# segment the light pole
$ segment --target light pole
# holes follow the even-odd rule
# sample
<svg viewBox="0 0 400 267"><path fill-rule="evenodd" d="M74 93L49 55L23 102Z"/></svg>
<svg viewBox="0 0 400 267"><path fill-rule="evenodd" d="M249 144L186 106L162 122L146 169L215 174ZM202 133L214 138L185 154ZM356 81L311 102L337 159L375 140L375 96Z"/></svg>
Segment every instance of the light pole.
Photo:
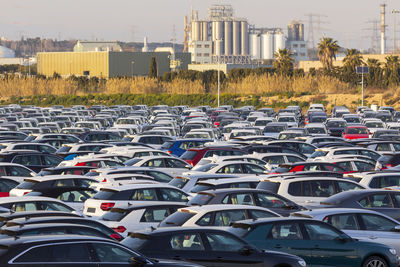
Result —
<svg viewBox="0 0 400 267"><path fill-rule="evenodd" d="M393 35L394 33L393 40L393 53L397 52L396 51L396 14L400 13L400 11L395 9L393 9L392 12L394 19L394 24L393 28L394 30Z"/></svg>
<svg viewBox="0 0 400 267"><path fill-rule="evenodd" d="M132 80L134 77L134 63L136 62L132 61L131 62L131 72Z"/></svg>
<svg viewBox="0 0 400 267"><path fill-rule="evenodd" d="M219 54L217 54L217 75L218 93L217 100L218 108L220 105L220 54L221 52L220 43L222 40L223 39L218 39L217 38L216 43L219 48L218 47Z"/></svg>

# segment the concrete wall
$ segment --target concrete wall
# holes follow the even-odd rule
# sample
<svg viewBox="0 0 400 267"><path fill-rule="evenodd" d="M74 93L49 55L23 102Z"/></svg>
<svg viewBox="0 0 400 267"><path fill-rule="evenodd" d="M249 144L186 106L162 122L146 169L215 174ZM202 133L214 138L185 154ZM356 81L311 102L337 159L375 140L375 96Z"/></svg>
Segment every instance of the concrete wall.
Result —
<svg viewBox="0 0 400 267"><path fill-rule="evenodd" d="M228 74L229 71L233 69L242 68L242 69L247 68L259 68L259 67L263 68L272 67L271 65L259 65L253 64L255 65L247 64L220 64L220 71L226 73L224 74ZM218 64L190 64L188 67L189 70L202 71L214 70L218 70Z"/></svg>

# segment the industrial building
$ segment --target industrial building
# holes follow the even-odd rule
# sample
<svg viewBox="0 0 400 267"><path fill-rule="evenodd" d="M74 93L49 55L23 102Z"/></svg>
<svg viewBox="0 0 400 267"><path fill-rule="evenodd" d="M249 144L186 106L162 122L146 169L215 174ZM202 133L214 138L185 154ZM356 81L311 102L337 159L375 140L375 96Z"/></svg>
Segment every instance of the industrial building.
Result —
<svg viewBox="0 0 400 267"><path fill-rule="evenodd" d="M101 51L122 51L122 49L118 42L113 42L93 41L78 41L74 47L73 50L75 52L82 52Z"/></svg>
<svg viewBox="0 0 400 267"><path fill-rule="evenodd" d="M124 77L143 76L147 76L150 68L150 62L152 57L156 58L158 75L161 76L166 72L171 72L171 59L172 57L170 52L126 52L104 51L90 51L88 52L45 52L37 54L37 69L38 73L47 76L51 76L55 73L59 74L63 77L67 77L72 75L79 76L92 76L104 78ZM185 70L190 62L190 53L175 53L174 57L176 61L180 62L178 68Z"/></svg>
<svg viewBox="0 0 400 267"><path fill-rule="evenodd" d="M288 37L286 38L281 28L261 27L257 27L249 24L246 18L240 18L235 16L231 5L214 5L209 8L207 19L200 19L197 11L191 11L190 22L185 16L184 37L185 46L192 55L192 64L212 64L216 63L237 64L241 64L249 66L256 64L263 64L270 65L275 57L275 53L280 49L286 48L290 49L296 62L308 59L306 44L304 40L304 26L301 22L293 21L288 25Z"/></svg>

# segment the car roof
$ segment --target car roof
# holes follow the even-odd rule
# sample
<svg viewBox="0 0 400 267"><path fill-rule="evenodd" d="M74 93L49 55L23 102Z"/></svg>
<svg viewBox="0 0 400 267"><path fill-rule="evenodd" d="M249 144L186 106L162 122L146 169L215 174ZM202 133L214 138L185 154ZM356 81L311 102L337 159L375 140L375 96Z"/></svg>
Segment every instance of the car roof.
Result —
<svg viewBox="0 0 400 267"><path fill-rule="evenodd" d="M96 179L92 177L88 176L78 175L47 175L45 176L41 176L27 177L26 176L25 181L32 181L41 182L53 180L75 179L87 179L95 181Z"/></svg>
<svg viewBox="0 0 400 267"><path fill-rule="evenodd" d="M348 213L360 213L377 214L382 215L381 213L371 210L366 209L346 208L330 208L328 209L317 209L302 211L291 213L291 216L295 217L299 217L312 218L315 216L324 215L328 215Z"/></svg>

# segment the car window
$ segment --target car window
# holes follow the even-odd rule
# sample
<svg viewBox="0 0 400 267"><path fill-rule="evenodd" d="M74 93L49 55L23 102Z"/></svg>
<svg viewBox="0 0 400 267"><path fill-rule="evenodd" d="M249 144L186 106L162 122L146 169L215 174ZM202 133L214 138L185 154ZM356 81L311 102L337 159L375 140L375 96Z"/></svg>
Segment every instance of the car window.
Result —
<svg viewBox="0 0 400 267"><path fill-rule="evenodd" d="M315 181L310 181L312 196L317 197L328 197L334 195L335 193L334 181L330 180L317 180Z"/></svg>
<svg viewBox="0 0 400 267"><path fill-rule="evenodd" d="M146 167L166 167L163 159L153 159L155 160L150 160L144 163L143 166Z"/></svg>
<svg viewBox="0 0 400 267"><path fill-rule="evenodd" d="M372 171L375 169L375 166L371 164L364 162L358 161L356 161L354 162L359 172Z"/></svg>
<svg viewBox="0 0 400 267"><path fill-rule="evenodd" d="M365 229L365 230L372 231L392 231L398 224L382 216L373 214L361 214L360 216L363 223L364 223Z"/></svg>
<svg viewBox="0 0 400 267"><path fill-rule="evenodd" d="M287 206L291 205L285 201L284 200L274 196L275 195L261 194L259 193L255 195L255 196L261 206L267 208L282 208L286 206Z"/></svg>
<svg viewBox="0 0 400 267"><path fill-rule="evenodd" d="M42 152L50 153L54 153L56 150L56 149L50 146L43 145L39 145L38 148L39 148L38 150Z"/></svg>
<svg viewBox="0 0 400 267"><path fill-rule="evenodd" d="M210 225L211 219L212 221L213 212L210 212L206 214L199 219L195 224L201 226L206 226Z"/></svg>
<svg viewBox="0 0 400 267"><path fill-rule="evenodd" d="M251 194L249 193L236 193L238 194L233 193L235 194L230 194L225 197L222 202L224 204L233 204L250 205L255 205L254 201Z"/></svg>
<svg viewBox="0 0 400 267"><path fill-rule="evenodd" d="M322 221L329 223L335 227L342 230L360 230L360 227L358 223L356 214L337 214L339 215L334 215L328 216Z"/></svg>
<svg viewBox="0 0 400 267"><path fill-rule="evenodd" d="M241 164L237 163L239 164L233 164L227 165L219 169L217 172L218 173L232 174L237 173L242 173L242 171Z"/></svg>
<svg viewBox="0 0 400 267"><path fill-rule="evenodd" d="M185 167L187 164L175 159L165 159L166 163L166 166L172 168L185 168Z"/></svg>
<svg viewBox="0 0 400 267"><path fill-rule="evenodd" d="M150 152L136 152L134 155L134 157L143 157L150 156Z"/></svg>
<svg viewBox="0 0 400 267"><path fill-rule="evenodd" d="M41 165L42 165L40 159L40 155L23 155L19 156L16 156L13 160L13 161L11 162L16 163L26 166Z"/></svg>
<svg viewBox="0 0 400 267"><path fill-rule="evenodd" d="M304 160L298 157L292 156L286 156L288 161L291 163L294 163L304 161Z"/></svg>
<svg viewBox="0 0 400 267"><path fill-rule="evenodd" d="M391 147L389 143L380 143L379 145L378 143L375 150L378 151L391 151Z"/></svg>
<svg viewBox="0 0 400 267"><path fill-rule="evenodd" d="M200 235L198 234L179 234L177 235L172 235L169 241L170 246L172 250L185 250L200 251L204 251L205 249Z"/></svg>
<svg viewBox="0 0 400 267"><path fill-rule="evenodd" d="M212 251L227 251L236 252L243 247L246 243L232 236L226 235L228 234L212 233L206 233L207 240L210 245Z"/></svg>
<svg viewBox="0 0 400 267"><path fill-rule="evenodd" d="M311 223L306 222L308 223L304 223L304 226L308 235L311 241L312 240L334 240L340 237L340 233L336 231L331 227L327 225Z"/></svg>
<svg viewBox="0 0 400 267"><path fill-rule="evenodd" d="M282 156L266 156L268 157L264 157L263 160L270 164L280 164L285 163L284 157Z"/></svg>
<svg viewBox="0 0 400 267"><path fill-rule="evenodd" d="M389 194L387 193L378 193L380 194L375 194L368 196L364 198L359 201L360 205L365 208L389 208L393 207L393 203L391 198Z"/></svg>
<svg viewBox="0 0 400 267"><path fill-rule="evenodd" d="M393 146L395 151L400 151L400 143L392 143Z"/></svg>
<svg viewBox="0 0 400 267"><path fill-rule="evenodd" d="M19 202L15 203L11 206L11 210L16 212L29 211L36 211L37 209L35 203L31 202Z"/></svg>
<svg viewBox="0 0 400 267"><path fill-rule="evenodd" d="M214 226L229 226L231 222L242 220L244 220L246 219L246 215L244 210L228 210L224 211L221 211L215 212L215 215Z"/></svg>
<svg viewBox="0 0 400 267"><path fill-rule="evenodd" d="M303 239L303 236L301 232L300 227L298 223L292 222L294 223L281 224L279 223L272 226L269 238L275 239L292 240L299 240Z"/></svg>
<svg viewBox="0 0 400 267"><path fill-rule="evenodd" d="M57 199L67 202L73 202L82 203L86 201L86 200L90 198L95 194L94 191L88 190L74 190L76 191L71 191L65 192L58 196Z"/></svg>
<svg viewBox="0 0 400 267"><path fill-rule="evenodd" d="M131 198L131 200L151 201L157 201L158 199L157 195L156 190L155 188L152 188L148 189L138 189L134 190L134 192Z"/></svg>
<svg viewBox="0 0 400 267"><path fill-rule="evenodd" d="M343 181L338 181L337 183L338 193L341 192L351 190L356 190L363 189L362 187L354 183L347 182Z"/></svg>
<svg viewBox="0 0 400 267"><path fill-rule="evenodd" d="M160 188L159 190L163 199L163 200L167 201L180 202L187 202L188 200L186 196L181 192L177 190L169 188Z"/></svg>
<svg viewBox="0 0 400 267"><path fill-rule="evenodd" d="M71 262L92 262L93 260L89 251L87 244L72 243L74 244L54 244L33 248L27 251L17 258L14 262L49 262L47 263L62 262L68 263Z"/></svg>
<svg viewBox="0 0 400 267"><path fill-rule="evenodd" d="M315 150L316 149L312 146L308 144L302 143L300 143L299 146L299 152L301 152L303 154L312 154Z"/></svg>
<svg viewBox="0 0 400 267"><path fill-rule="evenodd" d="M12 180L6 179L0 179L0 192L8 192L19 184L18 182Z"/></svg>
<svg viewBox="0 0 400 267"><path fill-rule="evenodd" d="M248 210L248 211L250 218L254 219L261 218L277 217L276 215L270 212L261 210Z"/></svg>
<svg viewBox="0 0 400 267"><path fill-rule="evenodd" d="M61 179L59 180L55 180L53 183L53 187L72 187L73 185L73 179Z"/></svg>
<svg viewBox="0 0 400 267"><path fill-rule="evenodd" d="M97 257L100 262L121 262L126 263L130 262L131 258L137 256L136 254L122 247L113 244L99 243L93 243L92 246Z"/></svg>
<svg viewBox="0 0 400 267"><path fill-rule="evenodd" d="M168 175L161 172L153 171L148 171L148 175L154 177L155 180L159 182L162 182L167 183L173 179L172 177Z"/></svg>
<svg viewBox="0 0 400 267"><path fill-rule="evenodd" d="M7 166L7 175L10 176L15 176L30 177L31 175L31 171L25 168L17 166Z"/></svg>
<svg viewBox="0 0 400 267"><path fill-rule="evenodd" d="M260 174L264 173L265 169L261 167L251 164L242 164L243 172L243 173L256 174Z"/></svg>
<svg viewBox="0 0 400 267"><path fill-rule="evenodd" d="M149 208L145 211L140 220L140 222L160 222L170 215L171 214L169 208L167 207L165 208Z"/></svg>

